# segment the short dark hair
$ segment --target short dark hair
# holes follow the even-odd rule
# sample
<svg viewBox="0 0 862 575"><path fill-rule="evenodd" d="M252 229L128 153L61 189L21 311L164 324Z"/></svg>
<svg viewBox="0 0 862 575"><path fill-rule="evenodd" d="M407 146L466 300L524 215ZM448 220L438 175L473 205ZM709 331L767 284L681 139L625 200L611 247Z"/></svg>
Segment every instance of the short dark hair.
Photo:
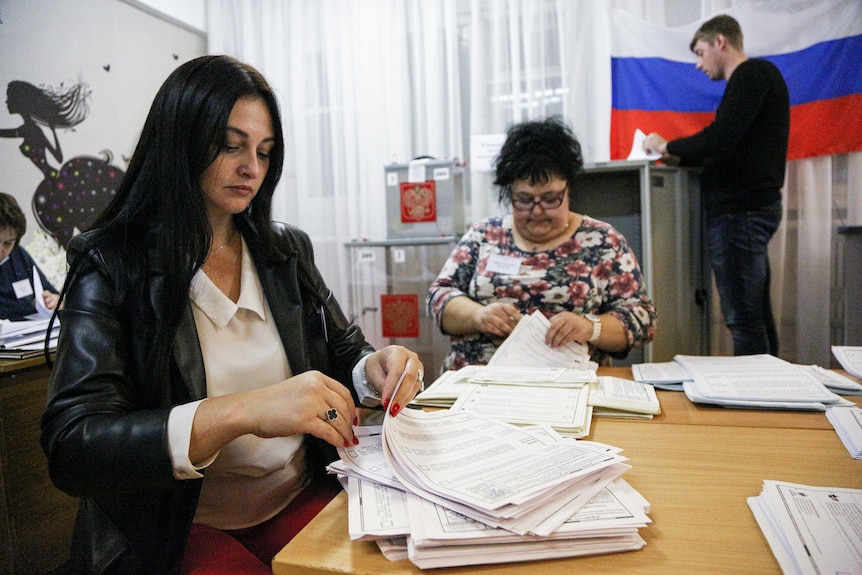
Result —
<svg viewBox="0 0 862 575"><path fill-rule="evenodd" d="M511 203L510 188L516 181L527 180L533 185L547 182L556 177L563 179L570 184L583 166L583 158L580 144L569 126L560 118L555 116L538 121L527 121L511 126L507 133L507 137L495 161L496 177L494 184L499 186L499 202L505 206Z"/></svg>
<svg viewBox="0 0 862 575"><path fill-rule="evenodd" d="M15 198L9 194L0 192L0 228L11 227L17 234L16 242L22 238L26 232L26 218Z"/></svg>
<svg viewBox="0 0 862 575"><path fill-rule="evenodd" d="M690 49L693 53L696 44L699 39L713 45L716 35L720 34L727 38L729 43L736 49L742 51L743 49L743 35L741 27L737 20L728 15L718 15L703 23L695 33L693 38L690 43Z"/></svg>

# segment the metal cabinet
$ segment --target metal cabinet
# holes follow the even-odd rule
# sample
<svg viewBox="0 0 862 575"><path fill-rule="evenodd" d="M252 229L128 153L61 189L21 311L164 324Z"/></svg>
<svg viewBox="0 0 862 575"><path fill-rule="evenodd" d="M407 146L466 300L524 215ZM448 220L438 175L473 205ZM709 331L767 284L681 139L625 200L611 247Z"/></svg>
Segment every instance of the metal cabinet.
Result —
<svg viewBox="0 0 862 575"><path fill-rule="evenodd" d="M703 253L700 183L697 171L658 165L648 161L615 161L604 163L587 164L570 189L572 210L610 223L622 233L634 250L646 279L648 290L657 308L658 325L654 342L632 352L625 361L614 360L614 365L630 365L634 363L670 361L677 354L708 355L711 281L711 275Z"/></svg>
<svg viewBox="0 0 862 575"><path fill-rule="evenodd" d="M460 237L446 236L442 237L408 238L379 241L350 242L346 244L351 264L348 315L363 331L369 341L377 348L390 344L404 345L418 354L426 369L426 382L431 382L438 376L444 359L450 348L449 337L441 333L433 317L428 315L425 308L425 295ZM383 330L384 317L383 300L385 296L414 296L418 323L414 337L388 337Z"/></svg>

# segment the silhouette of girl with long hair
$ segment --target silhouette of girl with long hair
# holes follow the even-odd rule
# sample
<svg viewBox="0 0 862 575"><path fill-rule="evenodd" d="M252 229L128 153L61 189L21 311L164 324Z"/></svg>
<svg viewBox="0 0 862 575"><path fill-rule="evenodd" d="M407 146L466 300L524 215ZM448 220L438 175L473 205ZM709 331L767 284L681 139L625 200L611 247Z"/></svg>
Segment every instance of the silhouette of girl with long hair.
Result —
<svg viewBox="0 0 862 575"><path fill-rule="evenodd" d="M7 106L9 113L21 115L24 123L17 128L0 129L0 138L22 138L19 149L45 176L33 195L32 207L41 227L50 234L63 246L78 232L86 230L114 193L125 172L110 163L112 159L110 152L102 151L104 157L78 156L63 164L63 155L56 128L72 128L85 120L89 113L88 100L90 94L87 84L80 82L64 88L38 87L26 82L16 80L9 83L7 89ZM57 169L49 163L48 152L61 167ZM49 128L54 140L49 139L42 127Z"/></svg>

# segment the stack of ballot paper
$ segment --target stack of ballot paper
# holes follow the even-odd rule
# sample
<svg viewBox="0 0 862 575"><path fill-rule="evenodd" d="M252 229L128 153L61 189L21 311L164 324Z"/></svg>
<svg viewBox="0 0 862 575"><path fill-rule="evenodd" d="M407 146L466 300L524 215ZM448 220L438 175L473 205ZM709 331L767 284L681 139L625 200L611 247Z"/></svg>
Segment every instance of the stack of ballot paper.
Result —
<svg viewBox="0 0 862 575"><path fill-rule="evenodd" d="M55 321L52 331L48 335L49 318L40 318L38 319L29 319L18 321L0 320L0 359L20 359L37 356L44 351L46 338L48 339L49 349L56 348L56 340L59 334L59 322Z"/></svg>
<svg viewBox="0 0 862 575"><path fill-rule="evenodd" d="M487 366L467 366L457 371L445 372L413 400L415 405L431 407L450 407L452 411L475 413L517 425L547 425L563 435L578 438L588 434L593 414L605 416L650 418L661 411L653 387L617 378L597 376L597 365L590 360L587 346L574 342L557 350L549 348L544 340L550 324L542 313L537 312L521 319L513 332L496 352Z"/></svg>
<svg viewBox="0 0 862 575"><path fill-rule="evenodd" d="M360 445L339 449L340 460L329 465L330 472L339 474L347 483L350 537L354 540L374 538L388 559L407 558L422 569L532 560L637 550L645 544L638 531L648 525L649 504L619 476L630 468L617 448L592 442L567 440L547 427L517 427L476 414L449 411L425 412L408 408L395 417L385 416L381 435L361 435Z"/></svg>
<svg viewBox="0 0 862 575"><path fill-rule="evenodd" d="M693 381L693 377L680 362L675 361L669 362L633 364L632 369L634 381L651 384L656 388L672 391L684 391L683 383L687 381ZM816 365L793 365L798 369L806 371L830 391L843 395L862 395L862 384L831 370L825 369ZM732 364L734 360L721 360ZM862 354L858 359L862 362Z"/></svg>
<svg viewBox="0 0 862 575"><path fill-rule="evenodd" d="M843 444L854 459L862 459L862 409L856 407L842 406L840 407L833 407L826 410L826 416L828 420L832 425Z"/></svg>
<svg viewBox="0 0 862 575"><path fill-rule="evenodd" d="M742 356L698 356L678 355L674 359L692 376L692 380L683 382L683 389L687 397L693 402L719 405L727 407L793 410L817 410L822 411L831 406L851 406L855 404L828 390L812 371L767 354Z"/></svg>
<svg viewBox="0 0 862 575"><path fill-rule="evenodd" d="M862 346L832 346L832 352L843 368L854 377L862 379Z"/></svg>
<svg viewBox="0 0 862 575"><path fill-rule="evenodd" d="M588 402L593 408L593 415L598 416L634 418L645 418L650 419L660 412L660 404L653 386L651 385L612 376L600 376L597 382L590 384L590 389Z"/></svg>
<svg viewBox="0 0 862 575"><path fill-rule="evenodd" d="M747 498L748 504L784 574L862 574L862 530L859 523L862 518L862 490L836 487L818 487L766 480L759 496Z"/></svg>
<svg viewBox="0 0 862 575"><path fill-rule="evenodd" d="M429 407L451 407L462 394L469 393L469 388L484 385L514 385L544 387L582 387L592 382L597 382L598 378L595 369L570 369L555 367L548 368L534 367L521 368L512 367L466 366L456 371L446 371L414 399L414 404Z"/></svg>
<svg viewBox="0 0 862 575"><path fill-rule="evenodd" d="M683 382L692 380L692 376L678 363L673 361L669 362L632 364L632 373L634 380L642 383L649 384L659 389L674 391L683 391Z"/></svg>

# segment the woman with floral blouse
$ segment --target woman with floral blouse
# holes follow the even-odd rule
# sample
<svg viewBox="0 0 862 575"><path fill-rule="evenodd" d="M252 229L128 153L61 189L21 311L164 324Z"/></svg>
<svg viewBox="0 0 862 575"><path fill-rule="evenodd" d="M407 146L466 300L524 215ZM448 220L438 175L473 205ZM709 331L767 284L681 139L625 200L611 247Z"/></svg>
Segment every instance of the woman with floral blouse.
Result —
<svg viewBox="0 0 862 575"><path fill-rule="evenodd" d="M442 331L451 336L451 350L444 362L444 369L458 369L466 365L486 364L504 338L510 334L520 317L539 310L551 321L546 341L553 348L575 341L589 343L593 359L602 364L609 356L623 358L633 349L654 339L657 312L645 288L644 278L635 255L624 237L609 224L569 210L569 186L583 165L580 145L569 128L556 117L541 121L529 121L511 127L495 164L500 203L511 207L511 214L487 218L473 225L456 247L427 293L428 312L435 317Z"/></svg>

